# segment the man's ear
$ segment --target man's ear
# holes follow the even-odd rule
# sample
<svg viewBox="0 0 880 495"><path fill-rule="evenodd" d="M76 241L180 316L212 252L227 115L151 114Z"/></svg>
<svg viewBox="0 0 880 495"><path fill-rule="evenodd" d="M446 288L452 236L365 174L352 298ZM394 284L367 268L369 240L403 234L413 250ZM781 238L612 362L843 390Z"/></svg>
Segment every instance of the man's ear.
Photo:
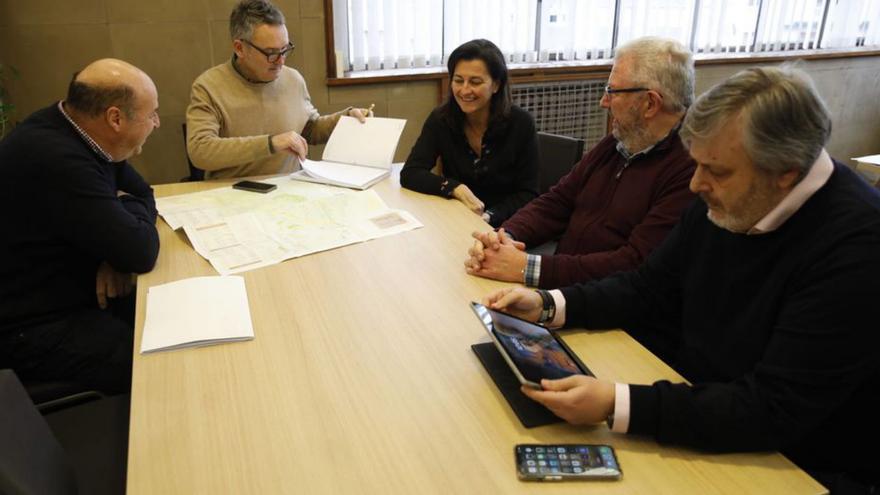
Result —
<svg viewBox="0 0 880 495"><path fill-rule="evenodd" d="M797 183L800 176L801 175L799 171L793 169L779 175L776 179L776 184L779 189L784 190L789 190L793 188Z"/></svg>
<svg viewBox="0 0 880 495"><path fill-rule="evenodd" d="M241 58L243 54L244 48L243 43L240 39L237 39L233 40L233 50L235 54L238 58Z"/></svg>
<svg viewBox="0 0 880 495"><path fill-rule="evenodd" d="M658 114L662 108L663 98L660 93L653 90L648 90L646 93L644 116L648 118L652 117Z"/></svg>
<svg viewBox="0 0 880 495"><path fill-rule="evenodd" d="M123 117L121 109L114 106L110 106L105 112L104 116L106 121L108 125L116 131L120 131L122 123L121 122Z"/></svg>

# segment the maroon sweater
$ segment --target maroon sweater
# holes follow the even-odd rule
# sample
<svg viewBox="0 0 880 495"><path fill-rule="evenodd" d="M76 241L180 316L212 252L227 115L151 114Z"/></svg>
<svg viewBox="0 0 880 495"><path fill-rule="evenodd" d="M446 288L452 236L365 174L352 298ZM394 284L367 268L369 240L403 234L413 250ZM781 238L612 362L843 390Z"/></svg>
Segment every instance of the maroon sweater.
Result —
<svg viewBox="0 0 880 495"><path fill-rule="evenodd" d="M676 130L645 154L638 154L627 161L616 149L617 140L610 134L588 152L573 170L547 192L529 203L501 226L517 239L532 247L559 238L556 254L542 257L539 284L540 288L555 288L604 277L617 272L632 270L642 263L651 251L659 245L677 222L682 212L695 199L688 187L695 165L682 143Z"/></svg>

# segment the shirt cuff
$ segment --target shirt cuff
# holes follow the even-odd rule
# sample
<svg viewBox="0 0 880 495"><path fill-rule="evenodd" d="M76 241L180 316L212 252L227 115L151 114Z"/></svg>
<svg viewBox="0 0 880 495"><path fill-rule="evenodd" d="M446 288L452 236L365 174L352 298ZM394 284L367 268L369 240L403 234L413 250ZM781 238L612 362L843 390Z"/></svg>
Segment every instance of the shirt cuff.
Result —
<svg viewBox="0 0 880 495"><path fill-rule="evenodd" d="M630 417L630 389L628 384L615 383L615 407L613 415L613 426L611 431L617 433L628 433Z"/></svg>
<svg viewBox="0 0 880 495"><path fill-rule="evenodd" d="M548 292L553 298L555 306L555 317L547 325L548 328L561 328L565 323L565 306L566 304L565 297L559 289L555 289Z"/></svg>
<svg viewBox="0 0 880 495"><path fill-rule="evenodd" d="M525 285L534 287L538 285L540 274L541 256L531 254L527 254L527 261L525 269L523 271L523 282Z"/></svg>

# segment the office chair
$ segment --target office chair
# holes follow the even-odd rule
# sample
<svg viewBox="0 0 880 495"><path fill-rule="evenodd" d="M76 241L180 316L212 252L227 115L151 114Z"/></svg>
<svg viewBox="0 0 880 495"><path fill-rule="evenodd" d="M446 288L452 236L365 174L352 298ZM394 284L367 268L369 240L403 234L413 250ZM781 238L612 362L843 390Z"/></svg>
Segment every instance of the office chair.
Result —
<svg viewBox="0 0 880 495"><path fill-rule="evenodd" d="M188 182L203 181L205 174L204 170L195 167L191 161L187 149L187 126L185 122L182 125L182 131L184 143L184 147L187 158L189 172L189 176L182 178L179 182Z"/></svg>
<svg viewBox="0 0 880 495"><path fill-rule="evenodd" d="M569 173L575 164L581 160L584 151L585 141L581 139L541 132L537 132L540 161L539 178L540 194L544 194L564 176Z"/></svg>
<svg viewBox="0 0 880 495"><path fill-rule="evenodd" d="M0 371L0 493L12 495L51 494L77 494L76 478L71 464L66 454L43 418L34 406L14 372L8 369Z"/></svg>
<svg viewBox="0 0 880 495"><path fill-rule="evenodd" d="M581 160L584 151L585 141L581 139L541 132L537 132L540 161L539 168L539 194L544 194L564 176L569 173L573 166ZM553 240L528 250L529 254L542 255L554 255L557 245L557 240Z"/></svg>
<svg viewBox="0 0 880 495"><path fill-rule="evenodd" d="M27 393L39 412L43 415L68 407L103 398L104 395L81 384L72 382L23 380L22 383Z"/></svg>
<svg viewBox="0 0 880 495"><path fill-rule="evenodd" d="M41 416L15 374L12 370L0 370L0 493L14 495L49 494L124 494L130 396L124 394L66 408Z"/></svg>

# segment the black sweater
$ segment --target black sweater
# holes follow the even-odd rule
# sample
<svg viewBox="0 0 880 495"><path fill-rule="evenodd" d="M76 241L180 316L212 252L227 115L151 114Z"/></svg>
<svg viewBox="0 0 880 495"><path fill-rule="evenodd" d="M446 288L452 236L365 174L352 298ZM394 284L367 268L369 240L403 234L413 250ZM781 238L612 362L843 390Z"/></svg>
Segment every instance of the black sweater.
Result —
<svg viewBox="0 0 880 495"><path fill-rule="evenodd" d="M101 158L90 148L57 108L54 104L36 112L15 128L0 144L0 273L0 333L57 319L77 310L97 307L95 284L97 267L104 260L119 272L146 272L152 269L158 255L159 241L155 223L157 214L152 190L128 162L110 163ZM128 194L118 196L118 190Z"/></svg>
<svg viewBox="0 0 880 495"><path fill-rule="evenodd" d="M872 405L880 399L880 338L877 331L876 290L880 276L880 194L838 162L830 180L776 231L760 235L738 235L714 226L706 217L706 204L699 200L684 214L680 224L637 271L618 274L598 282L565 288L567 325L595 328L632 327L679 330L675 365L694 386L665 382L631 386L630 433L653 435L660 443L675 443L713 451L780 450L806 469L850 473L862 479L877 480L876 455L855 455L859 450L877 445L880 428Z"/></svg>
<svg viewBox="0 0 880 495"><path fill-rule="evenodd" d="M483 137L481 154L479 161L467 141L463 129L449 126L440 115L440 109L435 109L425 121L422 131L401 172L400 179L402 186L419 192L450 197L453 189L463 182L484 203L491 216L491 224L497 227L520 208L537 196L539 163L538 158L537 135L531 114L513 105L508 118L501 122L490 126ZM442 177L430 173L439 156L442 160ZM441 186L448 180L446 187Z"/></svg>

